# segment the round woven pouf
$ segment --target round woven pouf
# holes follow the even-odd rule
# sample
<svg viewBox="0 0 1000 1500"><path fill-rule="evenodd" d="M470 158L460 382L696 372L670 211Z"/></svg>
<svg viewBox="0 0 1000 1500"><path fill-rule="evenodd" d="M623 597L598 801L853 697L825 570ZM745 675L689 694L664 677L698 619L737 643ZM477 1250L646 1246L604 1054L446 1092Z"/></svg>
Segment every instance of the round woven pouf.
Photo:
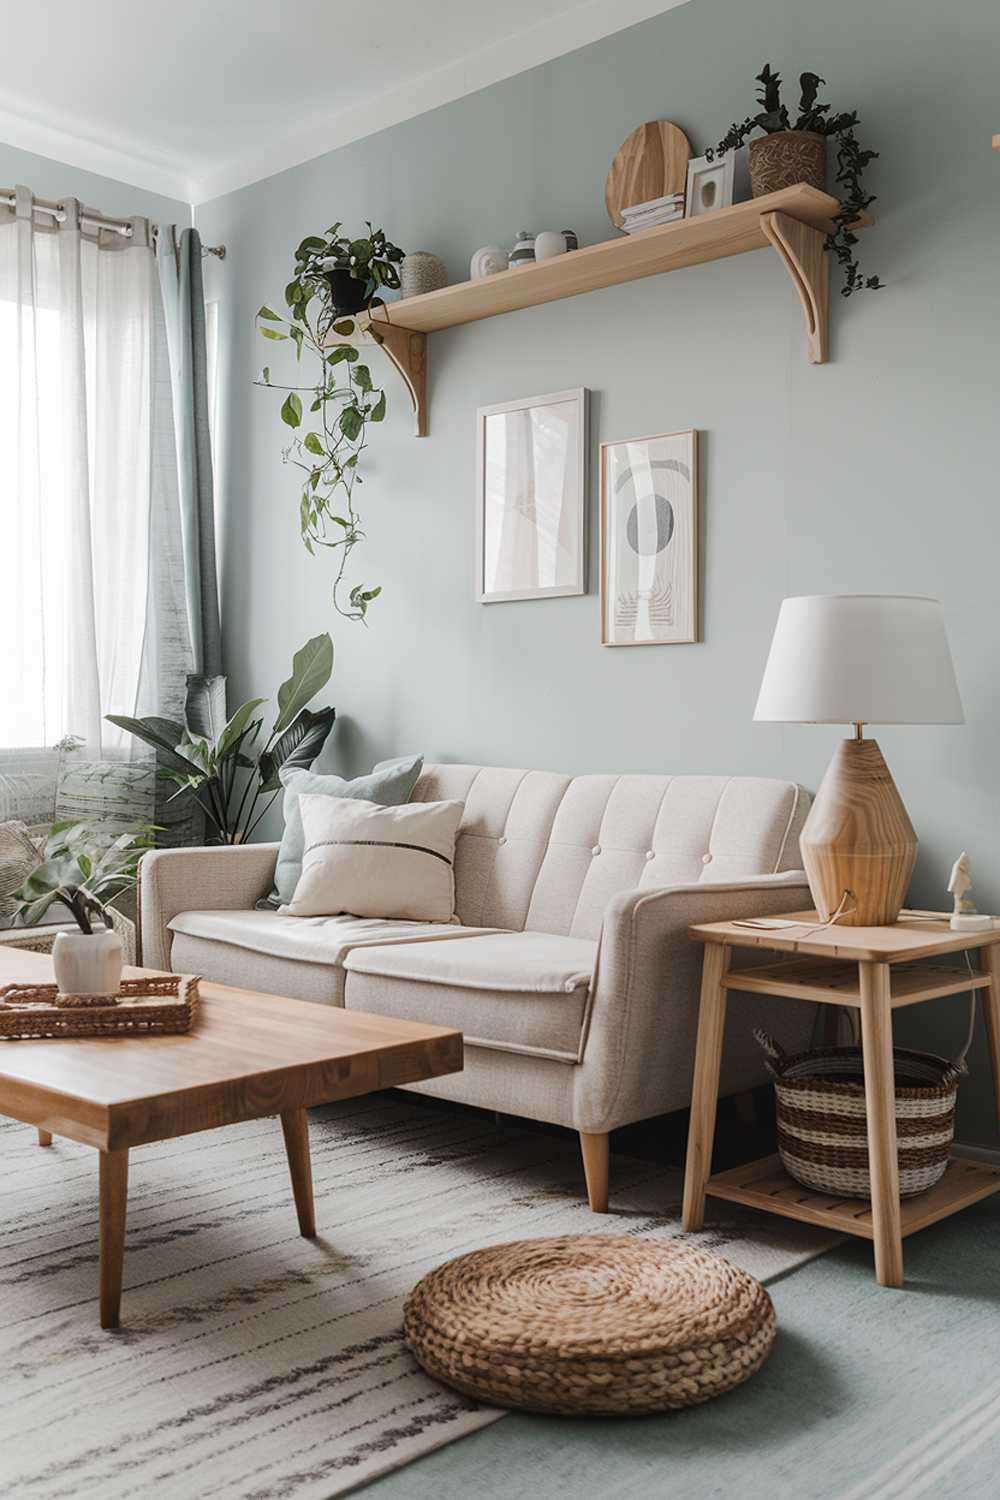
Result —
<svg viewBox="0 0 1000 1500"><path fill-rule="evenodd" d="M685 1407L719 1396L758 1371L775 1337L775 1314L768 1294L756 1280L723 1259L687 1245L613 1234L524 1240L481 1249L452 1260L424 1277L406 1298L405 1339L420 1364L432 1376L487 1403L556 1414L635 1415Z"/></svg>

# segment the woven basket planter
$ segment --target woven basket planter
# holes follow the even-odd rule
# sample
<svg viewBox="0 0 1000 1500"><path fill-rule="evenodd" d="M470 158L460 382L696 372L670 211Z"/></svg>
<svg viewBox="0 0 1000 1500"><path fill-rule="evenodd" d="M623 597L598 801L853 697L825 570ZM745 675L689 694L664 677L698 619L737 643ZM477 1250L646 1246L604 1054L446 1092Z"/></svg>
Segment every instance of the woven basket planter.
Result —
<svg viewBox="0 0 1000 1500"><path fill-rule="evenodd" d="M775 1084L779 1156L790 1177L815 1190L847 1197L871 1198L862 1051L857 1047L831 1047L789 1056L764 1032L754 1033L768 1056L767 1066ZM952 1062L930 1054L894 1049L895 1093L900 1197L914 1196L933 1186L945 1173L953 1136L958 1079L965 1069L963 1060Z"/></svg>
<svg viewBox="0 0 1000 1500"><path fill-rule="evenodd" d="M790 130L767 134L749 142L748 159L752 193L754 198L803 182L825 192L827 144L826 137L813 132Z"/></svg>
<svg viewBox="0 0 1000 1500"><path fill-rule="evenodd" d="M681 1408L710 1400L752 1376L765 1360L775 1337L775 1315L768 1293L754 1278L717 1256L678 1242L609 1235L577 1235L500 1244L455 1258L424 1277L407 1297L404 1319L405 1340L423 1369L444 1383L489 1404L555 1414L629 1416Z"/></svg>

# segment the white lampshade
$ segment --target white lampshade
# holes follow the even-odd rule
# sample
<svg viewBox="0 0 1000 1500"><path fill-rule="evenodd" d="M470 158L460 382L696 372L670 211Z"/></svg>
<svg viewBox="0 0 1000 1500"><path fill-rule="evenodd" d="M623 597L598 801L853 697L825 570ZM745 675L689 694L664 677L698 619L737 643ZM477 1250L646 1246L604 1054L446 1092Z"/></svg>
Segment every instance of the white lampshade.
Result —
<svg viewBox="0 0 1000 1500"><path fill-rule="evenodd" d="M902 724L961 723L964 717L939 601L925 597L886 595L820 595L787 598L782 603L755 711L755 720L785 722Z"/></svg>

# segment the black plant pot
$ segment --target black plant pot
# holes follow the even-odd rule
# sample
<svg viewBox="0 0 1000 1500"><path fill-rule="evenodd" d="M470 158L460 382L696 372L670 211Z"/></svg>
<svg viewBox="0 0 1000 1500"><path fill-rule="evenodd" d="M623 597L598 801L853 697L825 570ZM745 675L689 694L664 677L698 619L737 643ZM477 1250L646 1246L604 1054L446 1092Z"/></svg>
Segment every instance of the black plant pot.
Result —
<svg viewBox="0 0 1000 1500"><path fill-rule="evenodd" d="M336 269L326 273L330 285L335 313L355 316L368 305L371 294L371 282L367 279L363 281L353 276L347 269Z"/></svg>

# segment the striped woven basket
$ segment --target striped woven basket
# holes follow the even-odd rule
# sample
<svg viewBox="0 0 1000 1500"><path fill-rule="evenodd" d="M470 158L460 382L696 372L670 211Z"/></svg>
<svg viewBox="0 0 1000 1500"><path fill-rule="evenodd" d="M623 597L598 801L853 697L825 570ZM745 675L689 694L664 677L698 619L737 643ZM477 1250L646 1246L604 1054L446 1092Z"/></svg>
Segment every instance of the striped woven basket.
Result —
<svg viewBox="0 0 1000 1500"><path fill-rule="evenodd" d="M788 1174L811 1189L843 1196L871 1198L862 1053L859 1047L831 1047L789 1056L764 1032L754 1033L767 1055L767 1067L775 1083L779 1156ZM895 1091L900 1197L914 1196L933 1186L945 1173L953 1136L958 1077L966 1071L963 1056L951 1062L931 1054L894 1049Z"/></svg>

